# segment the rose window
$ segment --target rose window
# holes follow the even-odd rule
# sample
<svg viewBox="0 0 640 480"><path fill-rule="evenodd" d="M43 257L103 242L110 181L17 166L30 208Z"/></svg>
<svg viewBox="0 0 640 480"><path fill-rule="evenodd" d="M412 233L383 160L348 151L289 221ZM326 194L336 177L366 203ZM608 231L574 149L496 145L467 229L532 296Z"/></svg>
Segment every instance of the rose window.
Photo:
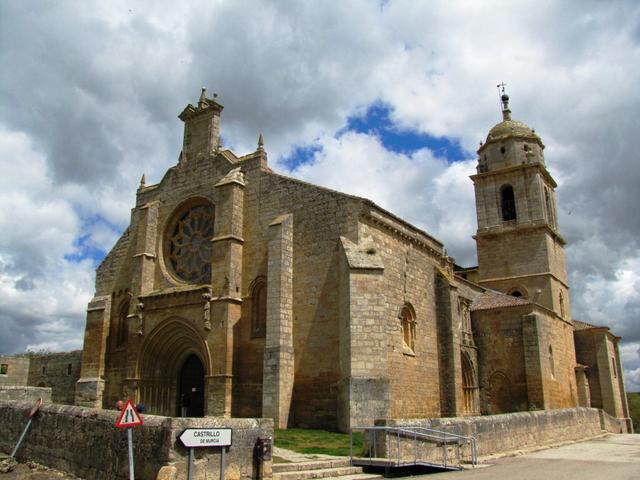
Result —
<svg viewBox="0 0 640 480"><path fill-rule="evenodd" d="M197 205L177 217L169 231L168 246L168 259L173 271L180 279L194 283L206 283L210 282L211 266L211 238L213 237L214 225L213 207L209 205Z"/></svg>

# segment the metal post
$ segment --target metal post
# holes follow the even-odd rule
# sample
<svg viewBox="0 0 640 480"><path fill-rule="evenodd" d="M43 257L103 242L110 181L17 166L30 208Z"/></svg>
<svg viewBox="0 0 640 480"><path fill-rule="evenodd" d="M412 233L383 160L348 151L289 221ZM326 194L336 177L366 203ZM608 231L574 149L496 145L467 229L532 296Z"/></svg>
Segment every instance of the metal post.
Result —
<svg viewBox="0 0 640 480"><path fill-rule="evenodd" d="M188 469L188 480L192 480L193 471L194 452L194 448L190 448L189 450Z"/></svg>
<svg viewBox="0 0 640 480"><path fill-rule="evenodd" d="M28 422L21 435L10 457L12 458L14 457L22 442L32 422L32 418L29 418Z"/></svg>
<svg viewBox="0 0 640 480"><path fill-rule="evenodd" d="M220 480L224 480L225 464L225 456L227 447L222 447L221 454L220 474Z"/></svg>
<svg viewBox="0 0 640 480"><path fill-rule="evenodd" d="M398 430L397 433L397 466L401 465L400 464L400 430Z"/></svg>
<svg viewBox="0 0 640 480"><path fill-rule="evenodd" d="M130 480L135 480L134 473L133 447L132 444L132 428L127 428L128 447L129 475Z"/></svg>

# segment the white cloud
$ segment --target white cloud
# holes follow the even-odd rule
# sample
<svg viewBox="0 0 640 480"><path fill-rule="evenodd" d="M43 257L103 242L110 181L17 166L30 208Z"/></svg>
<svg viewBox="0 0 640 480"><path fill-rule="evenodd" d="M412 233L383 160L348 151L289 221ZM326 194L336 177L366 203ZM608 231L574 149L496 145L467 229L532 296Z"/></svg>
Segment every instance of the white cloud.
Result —
<svg viewBox="0 0 640 480"><path fill-rule="evenodd" d="M503 79L508 85L514 117L536 128L547 145L547 162L559 185L560 228L568 241L567 255L575 316L586 321L601 321L636 339L640 299L635 274L640 256L640 216L636 215L640 177L634 143L638 128L640 60L640 5L634 2L470 2L358 1L337 3L309 2L129 2L119 1L96 3L58 2L38 4L38 16L28 2L0 2L0 90L3 100L0 110L0 161L3 166L0 227L10 232L0 245L3 294L19 295L17 288L38 287L45 297L67 281L83 299L90 291L89 266L66 261L63 255L75 252L77 237L89 234L88 245L104 247L114 240L107 225L85 221L98 217L122 229L127 224L139 177L145 171L148 183L157 182L178 157L182 126L176 117L187 102L195 102L201 84L221 93L224 140L241 154L254 149L258 133L263 131L272 164L296 147L317 144L323 147L313 164L300 167L295 174L324 185L368 197L440 238L460 263L474 263L472 234L475 229L472 188L473 160L448 165L425 149L406 156L385 150L376 138L354 133L335 138L347 119L379 100L389 105L396 126L456 140L473 156L473 151L500 116L494 86ZM49 299L47 315L63 317L62 306ZM17 328L15 345L42 344L40 340L25 340ZM26 307L9 295L13 316ZM81 323L82 311L74 305L72 322ZM624 358L637 358L637 350Z"/></svg>

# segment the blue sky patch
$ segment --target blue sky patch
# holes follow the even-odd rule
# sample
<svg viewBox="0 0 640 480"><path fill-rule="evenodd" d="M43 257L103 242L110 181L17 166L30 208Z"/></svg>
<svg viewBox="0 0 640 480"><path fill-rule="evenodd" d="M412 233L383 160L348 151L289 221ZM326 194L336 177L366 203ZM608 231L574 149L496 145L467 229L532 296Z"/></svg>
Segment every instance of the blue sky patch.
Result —
<svg viewBox="0 0 640 480"><path fill-rule="evenodd" d="M418 150L426 148L432 151L435 156L445 158L450 162L460 161L470 157L457 140L446 137L437 137L412 130L399 128L391 121L391 107L387 104L378 102L369 106L365 114L361 116L348 117L346 126L335 134L338 138L348 132L354 132L377 136L385 148L390 151L409 155ZM316 144L306 146L296 147L289 156L283 159L282 163L290 171L301 165L312 161L316 153L320 151L322 147Z"/></svg>
<svg viewBox="0 0 640 480"><path fill-rule="evenodd" d="M347 126L340 134L350 131L378 136L386 149L397 153L410 154L420 149L427 148L434 152L435 156L446 158L450 162L460 161L468 157L457 140L444 137L437 137L407 129L401 131L391 120L391 108L388 104L376 103L370 106L364 116L349 118Z"/></svg>
<svg viewBox="0 0 640 480"><path fill-rule="evenodd" d="M107 252L96 245L96 240L91 238L91 233L87 233L75 239L74 243L75 251L64 255L65 260L72 262L78 263L87 259L91 260L96 268L104 258ZM99 215L94 215L89 217L81 215L82 223L81 231L86 232L92 232L96 230L96 225L99 225L111 231L115 234L120 234L122 230Z"/></svg>

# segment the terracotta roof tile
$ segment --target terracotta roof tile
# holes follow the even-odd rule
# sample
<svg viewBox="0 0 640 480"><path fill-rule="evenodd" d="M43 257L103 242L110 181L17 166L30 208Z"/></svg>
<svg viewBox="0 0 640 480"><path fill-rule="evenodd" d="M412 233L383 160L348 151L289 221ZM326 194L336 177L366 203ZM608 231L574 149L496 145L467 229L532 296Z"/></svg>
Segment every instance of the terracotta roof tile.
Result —
<svg viewBox="0 0 640 480"><path fill-rule="evenodd" d="M577 320L574 319L573 322L574 326L574 330L584 330L594 328L601 328L601 327L584 322Z"/></svg>
<svg viewBox="0 0 640 480"><path fill-rule="evenodd" d="M491 309L521 306L531 304L530 301L519 297L515 297L491 290L486 290L481 296L475 299L471 306L471 311L487 310Z"/></svg>

